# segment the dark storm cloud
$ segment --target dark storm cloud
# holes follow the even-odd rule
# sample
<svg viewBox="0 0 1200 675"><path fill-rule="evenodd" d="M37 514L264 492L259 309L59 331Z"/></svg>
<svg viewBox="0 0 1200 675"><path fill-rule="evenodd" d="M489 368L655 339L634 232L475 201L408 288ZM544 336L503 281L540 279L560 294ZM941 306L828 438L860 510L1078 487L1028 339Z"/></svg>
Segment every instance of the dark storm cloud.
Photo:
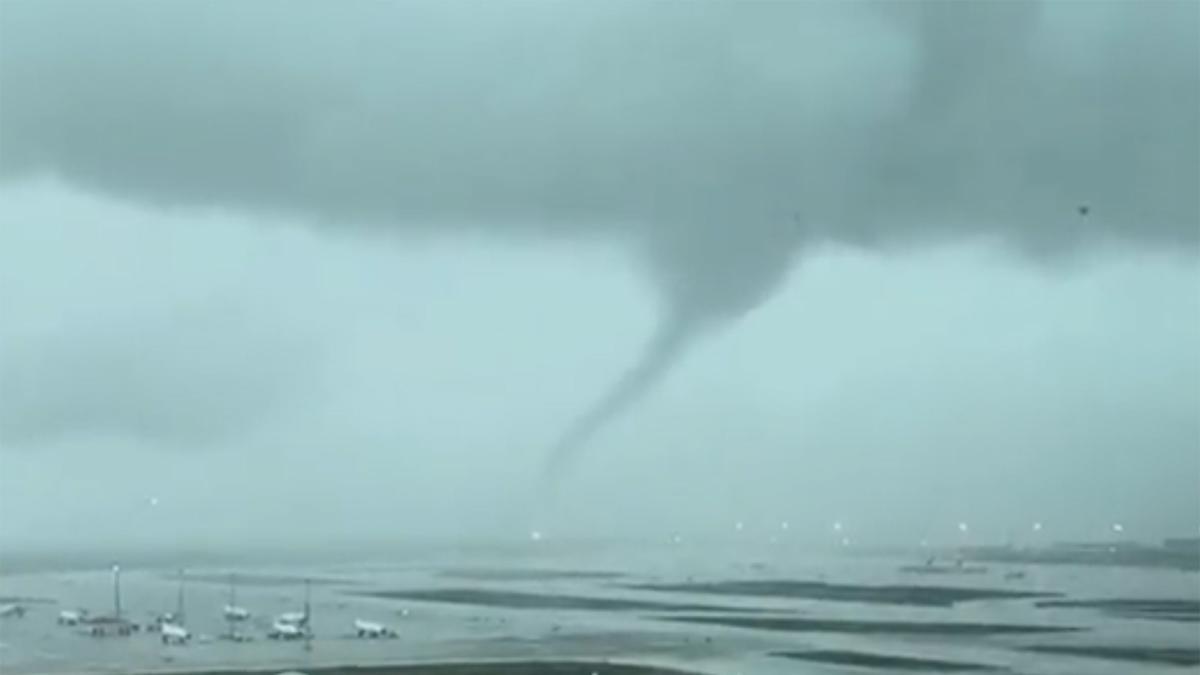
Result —
<svg viewBox="0 0 1200 675"><path fill-rule="evenodd" d="M252 9L202 2L6 2L0 55L2 171L8 177L44 171L116 193L162 203L255 207L311 215L327 223L371 220L415 227L444 227L448 219L494 229L529 226L566 234L617 227L661 245L663 265L677 249L685 274L698 275L696 255L738 264L737 241L768 236L796 210L828 237L886 239L925 227L964 230L985 228L1023 240L1076 240L1093 233L1135 240L1194 242L1197 236L1197 6L1191 2L1106 3L890 3L844 7L814 3L256 3ZM713 231L708 247L687 247L695 228ZM1093 218L1072 218L1079 202L1093 203Z"/></svg>
<svg viewBox="0 0 1200 675"><path fill-rule="evenodd" d="M582 3L256 3L248 7L206 2L9 2L0 21L0 175L10 179L47 172L88 187L155 204L250 209L293 215L331 227L370 223L414 230L474 228L502 235L623 237L644 253L663 295L663 328L677 351L706 326L736 318L768 297L805 245L818 239L873 245L959 236L988 236L1043 254L1103 240L1194 249L1198 240L1200 9L1192 2L1096 3L970 2L852 4L604 2ZM648 387L662 371L653 348L629 377Z"/></svg>

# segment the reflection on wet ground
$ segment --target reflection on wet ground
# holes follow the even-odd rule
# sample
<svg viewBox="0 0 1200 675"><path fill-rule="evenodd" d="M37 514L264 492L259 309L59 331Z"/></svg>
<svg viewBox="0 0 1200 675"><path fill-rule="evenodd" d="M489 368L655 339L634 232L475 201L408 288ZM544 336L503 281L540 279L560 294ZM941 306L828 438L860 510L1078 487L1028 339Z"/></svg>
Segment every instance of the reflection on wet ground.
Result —
<svg viewBox="0 0 1200 675"><path fill-rule="evenodd" d="M513 609L546 610L648 611L673 612L728 612L749 611L743 608L706 604L678 604L617 598L590 597L570 595L480 589L475 588L450 588L430 590L400 590L361 592L356 595L386 599L468 605Z"/></svg>
<svg viewBox="0 0 1200 675"><path fill-rule="evenodd" d="M706 583L662 584L629 584L625 588L663 592L802 599L826 601L943 607L948 607L960 602L979 600L1016 599L1059 597L1056 593L984 588L942 586L834 584L830 583L780 580L732 580Z"/></svg>
<svg viewBox="0 0 1200 675"><path fill-rule="evenodd" d="M1130 618L1186 622L1200 622L1200 601L1160 599L1108 599L1106 600L1066 600L1044 601L1035 604L1040 608L1070 608L1093 609L1115 616Z"/></svg>
<svg viewBox="0 0 1200 675"><path fill-rule="evenodd" d="M702 616L671 616L667 620L687 623L715 625L762 630L804 633L884 634L897 635L920 635L945 637L962 636L1015 635L1026 634L1080 632L1086 629L1080 627L1027 624L1015 624L948 622L872 621L776 617Z"/></svg>
<svg viewBox="0 0 1200 675"><path fill-rule="evenodd" d="M330 667L305 670L306 675L600 675L684 675L684 671L663 668L607 662L567 661L492 661L488 662L477 662L418 664L359 667ZM204 675L265 675L276 672L271 670L243 670L204 671Z"/></svg>
<svg viewBox="0 0 1200 675"><path fill-rule="evenodd" d="M1025 651L1044 654L1067 655L1090 658L1143 663L1156 663L1183 666L1200 665L1200 649L1147 647L1121 647L1096 645L1087 647L1052 645L1033 645L1024 648Z"/></svg>
<svg viewBox="0 0 1200 675"><path fill-rule="evenodd" d="M772 655L793 660L876 669L883 669L889 672L899 671L914 672L958 672L995 670L995 666L963 662L843 650L813 650L800 652L779 652Z"/></svg>
<svg viewBox="0 0 1200 675"><path fill-rule="evenodd" d="M635 652L645 656L665 656L691 660L720 656L724 648L722 641L706 636L702 637L694 634L651 630L649 626L639 631L615 631L580 633L572 632L569 624L555 624L547 634L524 637L506 636L494 638L492 645L516 654L549 653L570 654L587 654L592 657L621 658Z"/></svg>

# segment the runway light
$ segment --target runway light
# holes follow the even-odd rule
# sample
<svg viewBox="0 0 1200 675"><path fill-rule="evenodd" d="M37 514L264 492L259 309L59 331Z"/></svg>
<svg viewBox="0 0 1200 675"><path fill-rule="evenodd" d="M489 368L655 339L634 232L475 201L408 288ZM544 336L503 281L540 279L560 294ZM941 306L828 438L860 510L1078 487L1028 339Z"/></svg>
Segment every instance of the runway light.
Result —
<svg viewBox="0 0 1200 675"><path fill-rule="evenodd" d="M788 530L790 527L790 523L786 520L781 522L780 526L782 530Z"/></svg>
<svg viewBox="0 0 1200 675"><path fill-rule="evenodd" d="M544 535L538 530L531 531L529 536L532 541L541 541Z"/></svg>
<svg viewBox="0 0 1200 675"><path fill-rule="evenodd" d="M843 537L841 540L841 544L843 547L847 547L851 544L851 540L847 537Z"/></svg>
<svg viewBox="0 0 1200 675"><path fill-rule="evenodd" d="M1112 530L1117 533L1120 533L1124 531L1124 526L1119 523L1114 523L1112 526Z"/></svg>
<svg viewBox="0 0 1200 675"><path fill-rule="evenodd" d="M968 532L969 528L966 522L961 522L958 524L958 528L961 532L965 533Z"/></svg>
<svg viewBox="0 0 1200 675"><path fill-rule="evenodd" d="M1033 524L1033 528L1032 528L1035 532L1040 531L1044 528L1041 522L1034 522Z"/></svg>
<svg viewBox="0 0 1200 675"><path fill-rule="evenodd" d="M835 521L832 526L833 530L836 532L841 532L843 529L843 524L839 521Z"/></svg>
<svg viewBox="0 0 1200 675"><path fill-rule="evenodd" d="M744 530L744 523L741 521L739 521L735 523L735 530L740 531Z"/></svg>

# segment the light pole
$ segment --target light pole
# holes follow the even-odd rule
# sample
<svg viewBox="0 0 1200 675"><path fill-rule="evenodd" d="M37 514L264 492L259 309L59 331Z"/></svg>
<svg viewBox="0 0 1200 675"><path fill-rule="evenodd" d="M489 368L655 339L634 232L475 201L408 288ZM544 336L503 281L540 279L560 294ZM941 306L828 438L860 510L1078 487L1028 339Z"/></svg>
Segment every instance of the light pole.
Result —
<svg viewBox="0 0 1200 675"><path fill-rule="evenodd" d="M114 616L118 621L121 617L121 606L120 583L120 568L118 564L114 564L112 568L114 584Z"/></svg>

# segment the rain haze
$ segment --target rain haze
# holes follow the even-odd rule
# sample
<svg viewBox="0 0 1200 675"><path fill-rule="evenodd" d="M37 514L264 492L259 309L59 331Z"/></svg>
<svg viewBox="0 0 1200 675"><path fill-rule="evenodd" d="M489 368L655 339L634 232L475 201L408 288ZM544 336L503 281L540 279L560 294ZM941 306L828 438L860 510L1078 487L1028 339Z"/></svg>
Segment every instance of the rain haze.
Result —
<svg viewBox="0 0 1200 675"><path fill-rule="evenodd" d="M227 545L416 537L523 538L532 528L562 537L651 537L790 525L796 536L826 537L833 521L880 545L958 539L962 522L979 541L999 541L1038 522L1062 539L1103 537L1114 522L1145 539L1198 532L1200 512L1200 5L1189 1L941 3L397 2L33 2L5 0L0 14L0 546Z"/></svg>

